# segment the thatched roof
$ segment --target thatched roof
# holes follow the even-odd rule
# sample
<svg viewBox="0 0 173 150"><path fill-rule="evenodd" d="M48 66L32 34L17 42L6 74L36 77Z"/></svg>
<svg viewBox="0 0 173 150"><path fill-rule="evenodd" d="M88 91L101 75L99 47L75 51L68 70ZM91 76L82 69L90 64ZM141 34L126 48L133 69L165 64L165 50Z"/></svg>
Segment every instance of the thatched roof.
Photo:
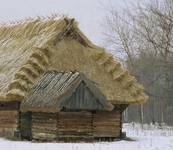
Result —
<svg viewBox="0 0 173 150"><path fill-rule="evenodd" d="M26 20L12 24L2 25L0 27L0 101L16 100L14 101L23 100L26 96L26 95L33 85L45 71L52 68L62 70L77 70L84 73L89 79L95 81L102 92L108 99L114 103L132 103L145 102L148 97L144 93L143 85L138 84L135 78L130 75L127 70L121 67L120 63L115 60L111 55L107 53L104 49L94 45L87 39L79 29L77 24L73 19L69 19L63 16L59 17L54 16L46 18L39 18Z"/></svg>
<svg viewBox="0 0 173 150"><path fill-rule="evenodd" d="M63 109L64 108L74 110L99 110L110 111L115 107L110 103L108 102L106 98L100 91L96 86L94 83L87 79L83 73L80 73L76 71L61 71L51 70L46 72L31 90L26 98L26 100L22 101L21 106L21 111L45 112L57 112ZM91 97L87 94L88 90L92 93ZM82 99L78 98L80 97L84 97ZM84 86L80 86L83 85L84 83Z"/></svg>

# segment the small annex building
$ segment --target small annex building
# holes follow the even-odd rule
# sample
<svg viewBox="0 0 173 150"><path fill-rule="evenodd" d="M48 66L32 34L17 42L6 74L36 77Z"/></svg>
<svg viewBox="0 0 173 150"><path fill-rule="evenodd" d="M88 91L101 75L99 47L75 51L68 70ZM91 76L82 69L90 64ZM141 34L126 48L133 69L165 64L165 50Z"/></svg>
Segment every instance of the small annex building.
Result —
<svg viewBox="0 0 173 150"><path fill-rule="evenodd" d="M69 71L61 72L53 70L51 71L47 71L31 90L26 98L26 100L21 102L21 115L20 130L21 138L31 139L38 140L53 140L67 138L83 138L87 139L103 137L113 137L111 138L119 137L121 132L120 116L121 113L119 109L114 109L114 107L106 98L97 87L95 83L86 78L83 73Z"/></svg>
<svg viewBox="0 0 173 150"><path fill-rule="evenodd" d="M95 86L100 90L95 90L103 94L108 102L116 108L117 105L122 110L124 110L124 105L128 106L130 104L147 102L148 96L145 95L143 86L136 81L135 77L131 76L126 69L122 67L120 63L116 60L105 49L95 45L82 33L78 27L78 23L73 19L68 18L65 16L54 15L49 17L42 17L26 19L22 21L16 22L9 24L4 24L0 25L0 136L7 135L14 136L15 131L19 131L21 119L23 114L20 110L21 101L23 104L31 102L31 99L26 99L27 95L33 92L33 86L41 80L43 74L50 70L67 71L75 70L83 74L88 81L96 83ZM33 107L27 107L33 109L36 104L40 100L36 100ZM37 104L37 107L43 105L44 101Z"/></svg>

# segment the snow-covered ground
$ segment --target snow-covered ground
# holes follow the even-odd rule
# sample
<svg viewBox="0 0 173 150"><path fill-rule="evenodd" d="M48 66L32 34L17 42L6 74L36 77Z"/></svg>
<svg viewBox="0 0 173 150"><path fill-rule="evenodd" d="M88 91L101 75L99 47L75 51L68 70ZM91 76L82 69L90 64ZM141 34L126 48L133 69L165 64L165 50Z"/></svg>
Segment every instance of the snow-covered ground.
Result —
<svg viewBox="0 0 173 150"><path fill-rule="evenodd" d="M91 143L41 143L21 142L9 141L4 139L0 139L0 150L173 150L173 129L172 127L164 126L161 130L158 126L148 125L144 125L143 130L141 128L139 124L124 124L123 130L127 133L127 136L132 140L126 140L111 142Z"/></svg>

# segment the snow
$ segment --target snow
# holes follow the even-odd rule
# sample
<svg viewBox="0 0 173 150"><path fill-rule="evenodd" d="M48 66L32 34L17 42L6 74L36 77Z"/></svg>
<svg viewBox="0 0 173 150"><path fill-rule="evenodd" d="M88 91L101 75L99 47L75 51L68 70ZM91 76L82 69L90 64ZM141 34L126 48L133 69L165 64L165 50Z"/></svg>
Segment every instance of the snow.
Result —
<svg viewBox="0 0 173 150"><path fill-rule="evenodd" d="M116 150L114 149L121 150L169 150L173 150L173 127L163 126L162 129L158 126L148 125L144 125L142 130L140 124L136 124L132 123L130 124L124 124L123 127L123 131L125 131L127 135L127 137L132 140L126 140L110 142L106 142L88 143L34 143L23 141L22 142L18 141L9 141L5 139L0 138L0 149L7 150Z"/></svg>

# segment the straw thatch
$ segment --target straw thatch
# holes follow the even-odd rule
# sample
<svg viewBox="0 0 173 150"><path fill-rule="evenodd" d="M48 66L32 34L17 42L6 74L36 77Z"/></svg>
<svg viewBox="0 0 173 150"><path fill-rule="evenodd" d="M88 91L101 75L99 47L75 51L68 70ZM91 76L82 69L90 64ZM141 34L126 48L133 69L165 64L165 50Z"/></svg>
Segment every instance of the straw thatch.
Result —
<svg viewBox="0 0 173 150"><path fill-rule="evenodd" d="M107 98L114 103L127 103L144 102L148 99L144 92L143 86L137 83L135 78L128 74L128 71L121 67L120 63L113 59L112 55L108 54L104 49L94 45L86 38L78 28L77 24L73 19L69 19L63 16L57 19L57 15L52 17L31 19L10 25L2 25L0 28L0 100L22 100L26 95L33 85L47 69L73 70L77 70L84 73L89 79L95 81L98 85L98 87Z"/></svg>
<svg viewBox="0 0 173 150"><path fill-rule="evenodd" d="M87 79L83 73L80 73L76 71L61 71L51 70L46 72L31 90L26 98L26 100L22 101L21 106L21 111L28 112L26 111L39 112L58 112L64 108L71 110L98 110L111 111L114 107L113 105L108 102L106 98L94 84L94 83Z"/></svg>

